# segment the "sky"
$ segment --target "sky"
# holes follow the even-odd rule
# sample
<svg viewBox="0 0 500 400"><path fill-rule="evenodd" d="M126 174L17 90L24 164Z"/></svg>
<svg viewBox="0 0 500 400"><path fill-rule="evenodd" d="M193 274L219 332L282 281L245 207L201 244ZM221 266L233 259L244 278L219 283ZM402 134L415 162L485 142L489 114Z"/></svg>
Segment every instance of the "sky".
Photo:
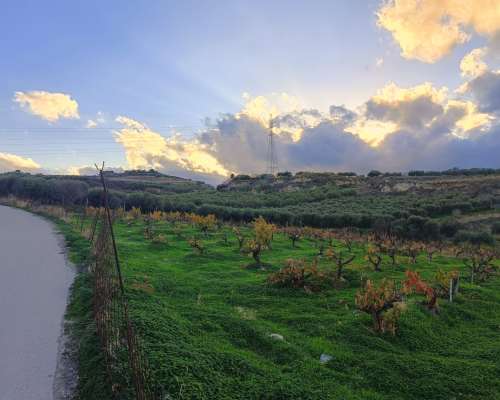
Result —
<svg viewBox="0 0 500 400"><path fill-rule="evenodd" d="M364 173L372 169L399 171L461 167L500 167L500 69L500 0L258 0L108 1L19 0L2 4L0 22L0 171L19 169L31 172L70 174L93 173L93 164L103 162L116 169L154 168L165 173L217 183L234 173L266 173L268 123L272 117L279 170L352 171Z"/></svg>

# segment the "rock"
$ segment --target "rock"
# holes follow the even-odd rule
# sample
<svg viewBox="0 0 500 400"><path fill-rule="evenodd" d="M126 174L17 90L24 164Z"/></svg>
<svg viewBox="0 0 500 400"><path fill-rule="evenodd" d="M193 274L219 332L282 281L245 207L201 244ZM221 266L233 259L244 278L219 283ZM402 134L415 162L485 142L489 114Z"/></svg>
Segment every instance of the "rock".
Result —
<svg viewBox="0 0 500 400"><path fill-rule="evenodd" d="M285 338L281 335L276 333L272 333L268 336L271 336L269 337L275 340L283 341L284 339Z"/></svg>
<svg viewBox="0 0 500 400"><path fill-rule="evenodd" d="M320 363L323 364L327 363L328 362L333 359L333 356L329 355L325 353L324 353L320 355Z"/></svg>

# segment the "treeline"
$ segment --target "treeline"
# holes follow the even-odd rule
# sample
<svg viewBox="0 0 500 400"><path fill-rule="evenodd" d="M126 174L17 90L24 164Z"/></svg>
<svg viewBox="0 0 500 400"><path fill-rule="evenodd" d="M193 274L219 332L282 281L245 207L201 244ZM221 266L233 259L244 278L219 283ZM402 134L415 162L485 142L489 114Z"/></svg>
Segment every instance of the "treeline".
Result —
<svg viewBox="0 0 500 400"><path fill-rule="evenodd" d="M465 169L453 168L448 170L440 171L433 171L417 170L413 170L408 172L408 176L470 176L493 175L500 174L500 169L486 168L475 168Z"/></svg>
<svg viewBox="0 0 500 400"><path fill-rule="evenodd" d="M60 204L66 206L71 206L77 204L81 204L86 200L89 190L89 185L84 182L72 179L43 177L44 176L34 176L27 174L17 173L15 174L5 174L0 177L0 196L7 196L12 195L23 199L27 199L47 204Z"/></svg>
<svg viewBox="0 0 500 400"><path fill-rule="evenodd" d="M273 223L284 226L289 225L322 228L335 228L352 227L390 231L400 236L420 240L436 238L440 235L451 237L457 233L459 227L451 227L443 223L438 223L432 218L452 215L458 212L471 212L491 209L495 205L496 201L493 195L483 195L472 198L463 193L427 194L423 197L412 194L396 195L382 194L360 195L354 189L332 186L289 192L274 193L222 192L205 190L182 193L153 194L142 190L131 192L111 189L108 194L111 208L123 208L128 210L134 207L139 208L144 212L159 210L169 212L173 211L190 212L202 215L214 214L219 219L236 222L250 222L261 216ZM0 175L0 197L12 195L24 199L47 204L58 204L77 207L86 205L97 207L102 206L102 191L100 187L92 185L80 180L17 173Z"/></svg>

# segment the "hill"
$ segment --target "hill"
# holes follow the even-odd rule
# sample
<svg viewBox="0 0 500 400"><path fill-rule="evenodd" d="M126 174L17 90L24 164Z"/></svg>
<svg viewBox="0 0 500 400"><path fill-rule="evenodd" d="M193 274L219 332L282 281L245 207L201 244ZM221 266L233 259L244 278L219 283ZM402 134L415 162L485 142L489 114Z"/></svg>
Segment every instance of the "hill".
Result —
<svg viewBox="0 0 500 400"><path fill-rule="evenodd" d="M434 238L442 234L450 237L468 226L488 231L500 218L498 211L500 204L500 172L496 170L479 169L434 172L415 171L405 176L399 173L385 174L374 171L363 177L352 173L320 173L304 172L254 176L242 175L236 176L216 188L200 182L161 174L155 171L127 171L123 173L106 172L112 207L129 209L137 206L146 213L154 210L192 212L203 215L213 214L223 220L237 222L248 222L260 216L280 225L310 226L324 228L356 227L360 229L391 229L416 239L429 236ZM99 205L101 201L101 188L98 176L50 176L10 173L0 175L0 196L13 195L20 198L52 204L62 204L68 206Z"/></svg>

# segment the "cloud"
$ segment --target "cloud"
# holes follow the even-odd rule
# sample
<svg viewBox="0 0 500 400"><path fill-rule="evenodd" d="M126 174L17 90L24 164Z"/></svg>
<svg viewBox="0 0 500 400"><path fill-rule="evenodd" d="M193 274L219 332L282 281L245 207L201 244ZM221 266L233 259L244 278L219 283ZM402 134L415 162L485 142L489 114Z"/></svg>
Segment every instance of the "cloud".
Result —
<svg viewBox="0 0 500 400"><path fill-rule="evenodd" d="M486 72L488 68L487 64L482 60L487 53L487 48L478 48L473 50L465 56L462 60L460 64L461 75L464 77L474 78Z"/></svg>
<svg viewBox="0 0 500 400"><path fill-rule="evenodd" d="M495 112L499 93L492 81L500 78L495 72L487 71L468 82L467 96L461 97L444 87L435 87L430 82L410 87L402 87L390 82L355 111L341 105L332 105L327 112L304 107L298 98L282 94L267 96L245 96L247 101L240 112L224 114L189 140L178 133L166 138L143 123L124 116L115 118L123 127L115 133L116 139L124 148L129 168L154 168L169 174L205 180L214 183L220 182L231 173L266 173L269 126L269 110L273 108L274 142L279 169L292 171L307 170L336 171L346 170L364 173L372 169L403 171L410 169L443 169L458 166L500 166L492 149L500 150L500 125ZM277 100L283 101L279 108Z"/></svg>
<svg viewBox="0 0 500 400"><path fill-rule="evenodd" d="M384 59L381 57L376 59L375 64L376 68L380 68L382 67L384 63Z"/></svg>
<svg viewBox="0 0 500 400"><path fill-rule="evenodd" d="M40 169L41 167L40 165L30 158L26 158L16 155L8 153L4 153L0 152L0 172L12 171L15 170L30 171L34 171Z"/></svg>
<svg viewBox="0 0 500 400"><path fill-rule="evenodd" d="M67 175L83 176L92 175L97 175L97 170L95 166L71 166L61 170L56 171L52 171L52 173ZM113 171L119 173L123 172L125 170L121 167L105 167L105 171Z"/></svg>
<svg viewBox="0 0 500 400"><path fill-rule="evenodd" d="M79 119L80 117L78 111L78 103L67 94L59 93L53 93L42 91L34 91L30 92L16 92L13 100L21 105L21 107L32 114L50 122L54 122L62 118L71 119Z"/></svg>
<svg viewBox="0 0 500 400"><path fill-rule="evenodd" d="M396 124L401 128L417 129L427 124L443 111L443 103L447 95L447 89L443 87L439 89L434 88L431 83L426 83L409 88L400 88L396 84L392 83L383 88L366 103L366 116L371 119L386 122L391 122Z"/></svg>
<svg viewBox="0 0 500 400"><path fill-rule="evenodd" d="M98 126L98 123L96 121L89 119L86 124L86 128L90 129L94 128Z"/></svg>
<svg viewBox="0 0 500 400"><path fill-rule="evenodd" d="M384 2L377 12L378 25L390 32L401 49L401 55L408 59L415 59L429 63L434 63L451 52L453 48L468 41L472 35L468 32L472 30L480 35L492 38L500 29L500 8L497 0L389 0Z"/></svg>
<svg viewBox="0 0 500 400"><path fill-rule="evenodd" d="M153 168L171 174L177 174L181 171L189 173L191 177L223 177L229 175L231 171L222 166L214 155L209 145L201 143L198 139L189 140L182 138L179 134L167 138L154 131L144 124L124 116L117 116L116 121L124 126L115 132L115 140L124 147L129 169L148 169Z"/></svg>
<svg viewBox="0 0 500 400"><path fill-rule="evenodd" d="M483 112L490 113L500 113L500 71L490 71L490 70L481 74L465 84L461 91L467 93L471 94L479 105L479 109Z"/></svg>

